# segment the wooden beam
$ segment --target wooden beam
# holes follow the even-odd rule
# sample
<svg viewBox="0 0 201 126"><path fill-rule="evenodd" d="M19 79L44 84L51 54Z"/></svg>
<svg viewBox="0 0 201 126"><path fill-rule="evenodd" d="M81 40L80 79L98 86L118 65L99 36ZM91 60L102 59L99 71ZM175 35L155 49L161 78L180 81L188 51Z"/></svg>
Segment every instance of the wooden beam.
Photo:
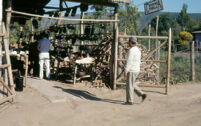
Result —
<svg viewBox="0 0 201 126"><path fill-rule="evenodd" d="M77 21L92 22L117 22L120 20L108 20L94 19L79 19L65 18L60 18L45 16L39 15L22 12L16 11L11 10L13 11L9 11L15 14L17 14L33 17L38 17L52 19L60 20L73 21ZM7 9L6 11L8 11Z"/></svg>
<svg viewBox="0 0 201 126"><path fill-rule="evenodd" d="M152 51L141 59L146 59L147 60L158 50L164 45L168 42L166 41L161 44L159 45L161 46L159 46Z"/></svg>
<svg viewBox="0 0 201 126"><path fill-rule="evenodd" d="M156 62L163 63L167 63L167 60L140 60L143 62ZM119 61L126 61L126 59L116 59Z"/></svg>
<svg viewBox="0 0 201 126"><path fill-rule="evenodd" d="M11 66L10 64L5 64L7 65L0 65L0 69L2 69L7 68Z"/></svg>
<svg viewBox="0 0 201 126"><path fill-rule="evenodd" d="M119 5L117 3L102 1L104 0L60 0L62 1L66 1L75 2L82 3L90 5L94 5L105 6L112 7L116 7Z"/></svg>
<svg viewBox="0 0 201 126"><path fill-rule="evenodd" d="M134 37L138 39L168 39L168 37L166 36L140 36L126 35L119 35L120 38L127 38Z"/></svg>
<svg viewBox="0 0 201 126"><path fill-rule="evenodd" d="M165 88L165 85L160 85L146 84L138 84L138 86L143 87L147 87L160 88ZM117 82L117 85L126 85L126 83L123 83Z"/></svg>
<svg viewBox="0 0 201 126"><path fill-rule="evenodd" d="M0 99L0 104L1 104L10 100L14 98L15 96L16 95L11 95L7 97L2 99L1 101Z"/></svg>

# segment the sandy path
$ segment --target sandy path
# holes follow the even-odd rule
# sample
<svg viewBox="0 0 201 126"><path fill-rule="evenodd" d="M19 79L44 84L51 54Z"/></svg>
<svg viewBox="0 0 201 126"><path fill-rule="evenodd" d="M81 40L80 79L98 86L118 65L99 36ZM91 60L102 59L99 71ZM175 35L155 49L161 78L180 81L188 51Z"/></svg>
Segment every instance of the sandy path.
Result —
<svg viewBox="0 0 201 126"><path fill-rule="evenodd" d="M164 89L160 89L144 88L148 95L148 97L145 102L141 103L140 100L142 99L135 97L136 104L132 106L121 105L124 101L125 97L125 91L123 90L112 91L108 89L101 89L91 88L81 85L74 87L64 84L56 82L58 83L54 84L62 88L65 93L72 97L67 102L61 103L52 103L50 102L36 90L29 87L22 92L17 92L17 103L10 105L9 108L0 113L0 126L113 126L172 126L201 126L201 84L188 84L173 86L170 89L170 94L167 96L163 94ZM76 99L72 98L76 96Z"/></svg>

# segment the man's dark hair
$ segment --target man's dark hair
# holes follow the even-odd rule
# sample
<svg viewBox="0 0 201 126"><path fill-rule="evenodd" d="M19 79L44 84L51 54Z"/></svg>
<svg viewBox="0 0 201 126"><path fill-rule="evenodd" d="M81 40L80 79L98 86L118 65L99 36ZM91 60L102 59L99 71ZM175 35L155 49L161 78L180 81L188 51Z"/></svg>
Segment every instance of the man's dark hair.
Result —
<svg viewBox="0 0 201 126"><path fill-rule="evenodd" d="M130 37L129 39L129 43L130 42L133 44L137 44L137 39L133 37Z"/></svg>
<svg viewBox="0 0 201 126"><path fill-rule="evenodd" d="M44 37L48 38L49 36L49 35L48 31L43 31L41 34L42 39Z"/></svg>

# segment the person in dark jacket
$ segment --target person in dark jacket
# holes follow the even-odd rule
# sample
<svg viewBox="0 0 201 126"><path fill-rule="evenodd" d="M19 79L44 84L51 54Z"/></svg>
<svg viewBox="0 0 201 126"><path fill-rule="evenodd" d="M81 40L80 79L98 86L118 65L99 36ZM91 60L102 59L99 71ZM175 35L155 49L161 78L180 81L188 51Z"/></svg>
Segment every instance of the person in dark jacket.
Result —
<svg viewBox="0 0 201 126"><path fill-rule="evenodd" d="M50 46L50 40L48 38L48 33L46 32L42 32L41 34L41 38L38 42L38 46L37 46L39 53L39 58L40 72L39 76L42 80L43 78L43 66L45 62L46 70L46 78L49 79L50 79L50 58L49 54Z"/></svg>

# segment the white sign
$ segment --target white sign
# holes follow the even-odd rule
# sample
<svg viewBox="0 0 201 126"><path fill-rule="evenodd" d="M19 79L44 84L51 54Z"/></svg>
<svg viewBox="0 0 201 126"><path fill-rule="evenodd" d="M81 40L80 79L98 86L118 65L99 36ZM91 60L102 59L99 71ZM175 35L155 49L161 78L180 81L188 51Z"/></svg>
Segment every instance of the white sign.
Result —
<svg viewBox="0 0 201 126"><path fill-rule="evenodd" d="M162 10L163 10L163 5L162 0L152 0L152 1L144 3L145 14L148 15L148 14Z"/></svg>

